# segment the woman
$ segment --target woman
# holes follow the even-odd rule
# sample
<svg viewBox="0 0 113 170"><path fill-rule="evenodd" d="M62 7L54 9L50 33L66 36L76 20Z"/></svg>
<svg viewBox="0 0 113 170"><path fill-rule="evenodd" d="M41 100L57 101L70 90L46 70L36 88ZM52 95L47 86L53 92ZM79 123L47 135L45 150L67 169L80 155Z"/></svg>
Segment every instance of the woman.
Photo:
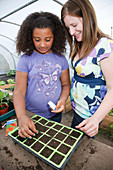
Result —
<svg viewBox="0 0 113 170"><path fill-rule="evenodd" d="M89 0L68 0L64 5L61 12L61 18L63 23L65 27L67 37L70 47L70 54L72 67L74 70L74 75L72 76L71 91L71 104L74 111L74 115L71 127L75 128L75 127L83 131L89 136L92 137L98 133L99 125L104 118L109 112L113 107L113 67L113 40L111 40L109 36L105 34L98 28L97 21L94 9Z"/></svg>

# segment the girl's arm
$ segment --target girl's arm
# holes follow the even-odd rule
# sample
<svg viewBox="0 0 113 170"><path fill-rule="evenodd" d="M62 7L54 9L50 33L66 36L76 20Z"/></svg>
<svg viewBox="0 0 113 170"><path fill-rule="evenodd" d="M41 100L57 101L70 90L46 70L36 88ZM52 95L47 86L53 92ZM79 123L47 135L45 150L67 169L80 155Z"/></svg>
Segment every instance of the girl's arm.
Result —
<svg viewBox="0 0 113 170"><path fill-rule="evenodd" d="M62 90L61 95L59 101L58 101L56 106L56 110L55 110L52 112L58 113L63 111L65 106L65 103L70 93L70 80L69 73L69 69L65 69L67 70L62 71L61 80Z"/></svg>
<svg viewBox="0 0 113 170"><path fill-rule="evenodd" d="M93 136L97 134L98 132L99 124L104 118L111 110L113 107L113 50L109 57L102 60L101 59L100 63L106 82L107 88L107 92L100 106L97 110L94 115L89 118L85 120L77 126L75 127L81 129L83 131L88 135L92 137Z"/></svg>
<svg viewBox="0 0 113 170"><path fill-rule="evenodd" d="M26 112L25 100L25 96L27 88L27 80L28 74L23 72L17 71L16 72L16 80L14 92L13 97L14 105L18 121L19 121L19 132L18 132L21 137L26 137L30 138L28 137L35 135L33 134L37 133L37 131L33 122L27 115Z"/></svg>

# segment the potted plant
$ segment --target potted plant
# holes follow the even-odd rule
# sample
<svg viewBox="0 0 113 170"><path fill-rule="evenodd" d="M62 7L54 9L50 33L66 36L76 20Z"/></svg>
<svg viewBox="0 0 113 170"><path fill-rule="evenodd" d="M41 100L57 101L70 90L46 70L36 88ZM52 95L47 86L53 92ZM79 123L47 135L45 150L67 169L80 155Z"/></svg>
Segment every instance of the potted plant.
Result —
<svg viewBox="0 0 113 170"><path fill-rule="evenodd" d="M10 70L7 75L10 76L15 76L16 72L16 70Z"/></svg>
<svg viewBox="0 0 113 170"><path fill-rule="evenodd" d="M8 102L9 104L9 98L10 96L8 91L6 89L5 92L1 91L0 92L0 116L8 112L8 106L9 108Z"/></svg>
<svg viewBox="0 0 113 170"><path fill-rule="evenodd" d="M7 80L8 84L15 84L15 79L9 79Z"/></svg>

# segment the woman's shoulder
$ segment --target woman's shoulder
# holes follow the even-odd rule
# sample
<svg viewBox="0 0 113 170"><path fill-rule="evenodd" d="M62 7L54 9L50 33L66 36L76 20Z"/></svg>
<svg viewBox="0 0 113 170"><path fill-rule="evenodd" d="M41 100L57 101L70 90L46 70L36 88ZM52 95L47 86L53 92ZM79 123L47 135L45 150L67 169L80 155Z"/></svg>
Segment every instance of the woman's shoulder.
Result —
<svg viewBox="0 0 113 170"><path fill-rule="evenodd" d="M109 38L106 37L102 37L99 41L98 43L101 44L105 45L109 44L113 44L113 40Z"/></svg>
<svg viewBox="0 0 113 170"><path fill-rule="evenodd" d="M96 46L96 48L101 49L99 48L103 49L102 48L107 52L108 51L112 51L113 49L113 40L109 38L105 37L102 37L99 41Z"/></svg>

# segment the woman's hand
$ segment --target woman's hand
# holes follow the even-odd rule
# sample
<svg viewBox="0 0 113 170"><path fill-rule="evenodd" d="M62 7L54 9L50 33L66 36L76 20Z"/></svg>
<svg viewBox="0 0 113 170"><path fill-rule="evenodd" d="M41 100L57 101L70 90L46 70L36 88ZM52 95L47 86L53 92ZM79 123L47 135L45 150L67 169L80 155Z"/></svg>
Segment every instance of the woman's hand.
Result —
<svg viewBox="0 0 113 170"><path fill-rule="evenodd" d="M75 127L77 128L84 132L85 133L89 136L91 137L95 136L98 132L99 127L99 123L97 119L96 118L92 116L93 117L88 118L84 120L77 126Z"/></svg>
<svg viewBox="0 0 113 170"><path fill-rule="evenodd" d="M36 133L37 135L37 131L33 121L26 115L22 115L22 119L21 117L18 121L19 121L19 131L18 132L19 136L24 137L31 138L33 135L34 137Z"/></svg>

